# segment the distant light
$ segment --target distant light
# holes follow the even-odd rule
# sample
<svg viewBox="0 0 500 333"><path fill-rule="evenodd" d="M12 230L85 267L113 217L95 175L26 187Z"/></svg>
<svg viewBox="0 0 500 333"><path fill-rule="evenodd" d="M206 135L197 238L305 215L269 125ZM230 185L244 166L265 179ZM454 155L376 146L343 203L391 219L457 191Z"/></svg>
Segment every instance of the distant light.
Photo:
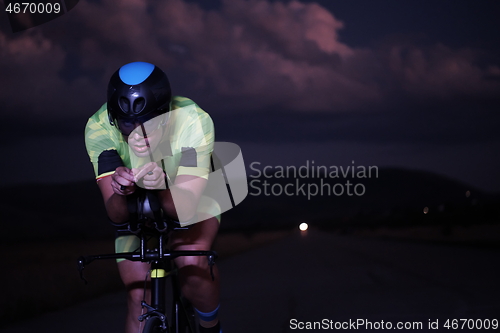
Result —
<svg viewBox="0 0 500 333"><path fill-rule="evenodd" d="M429 212L429 208L428 207L424 207L423 212L425 214L427 214Z"/></svg>
<svg viewBox="0 0 500 333"><path fill-rule="evenodd" d="M467 198L470 197L471 192L469 190L465 192L467 193L465 194Z"/></svg>
<svg viewBox="0 0 500 333"><path fill-rule="evenodd" d="M308 224L306 223L302 223L299 225L299 229L302 231L306 231L308 228Z"/></svg>

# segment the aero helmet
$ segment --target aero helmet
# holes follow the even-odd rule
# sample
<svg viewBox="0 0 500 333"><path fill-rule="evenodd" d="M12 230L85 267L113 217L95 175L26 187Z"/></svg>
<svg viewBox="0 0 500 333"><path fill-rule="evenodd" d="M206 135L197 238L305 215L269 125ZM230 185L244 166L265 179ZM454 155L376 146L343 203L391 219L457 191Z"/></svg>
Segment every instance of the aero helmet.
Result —
<svg viewBox="0 0 500 333"><path fill-rule="evenodd" d="M108 87L107 100L107 106L109 118L112 125L116 125L123 135L129 135L136 126L136 124L141 124L153 118L169 111L172 95L169 81L165 73L158 67L152 64L144 62L133 62L123 66L111 76Z"/></svg>

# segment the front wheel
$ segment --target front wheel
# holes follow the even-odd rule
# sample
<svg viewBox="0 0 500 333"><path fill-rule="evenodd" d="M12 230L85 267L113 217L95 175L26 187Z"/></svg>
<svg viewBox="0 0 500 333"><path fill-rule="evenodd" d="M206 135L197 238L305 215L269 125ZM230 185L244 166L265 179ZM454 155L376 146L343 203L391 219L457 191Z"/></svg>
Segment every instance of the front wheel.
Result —
<svg viewBox="0 0 500 333"><path fill-rule="evenodd" d="M163 324L159 317L153 316L155 317L149 317L146 321L144 328L142 332L145 333L163 333L167 331L162 328Z"/></svg>
<svg viewBox="0 0 500 333"><path fill-rule="evenodd" d="M186 298L181 297L181 298L176 304L177 310L178 316L177 314L178 332L181 333L196 333L196 321L195 317L194 310L190 302L185 299Z"/></svg>

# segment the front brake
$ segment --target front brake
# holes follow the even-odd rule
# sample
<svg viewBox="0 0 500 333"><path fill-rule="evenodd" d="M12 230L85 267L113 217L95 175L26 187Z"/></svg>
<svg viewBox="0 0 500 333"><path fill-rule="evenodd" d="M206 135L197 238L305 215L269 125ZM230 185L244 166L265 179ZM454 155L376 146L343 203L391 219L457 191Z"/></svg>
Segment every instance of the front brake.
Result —
<svg viewBox="0 0 500 333"><path fill-rule="evenodd" d="M207 256L209 267L210 265L210 272L212 279L213 282L215 279L213 271L213 267L215 264L215 260L217 256L217 254L212 254Z"/></svg>

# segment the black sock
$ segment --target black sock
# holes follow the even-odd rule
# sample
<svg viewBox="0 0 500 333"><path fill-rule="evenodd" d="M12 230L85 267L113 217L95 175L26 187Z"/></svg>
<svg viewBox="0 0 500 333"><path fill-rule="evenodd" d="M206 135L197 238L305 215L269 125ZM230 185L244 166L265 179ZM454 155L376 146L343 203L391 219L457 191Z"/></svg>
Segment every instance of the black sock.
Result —
<svg viewBox="0 0 500 333"><path fill-rule="evenodd" d="M200 324L199 328L199 332L202 333L220 333L221 330L220 319L217 324L213 327L209 328L202 327Z"/></svg>

